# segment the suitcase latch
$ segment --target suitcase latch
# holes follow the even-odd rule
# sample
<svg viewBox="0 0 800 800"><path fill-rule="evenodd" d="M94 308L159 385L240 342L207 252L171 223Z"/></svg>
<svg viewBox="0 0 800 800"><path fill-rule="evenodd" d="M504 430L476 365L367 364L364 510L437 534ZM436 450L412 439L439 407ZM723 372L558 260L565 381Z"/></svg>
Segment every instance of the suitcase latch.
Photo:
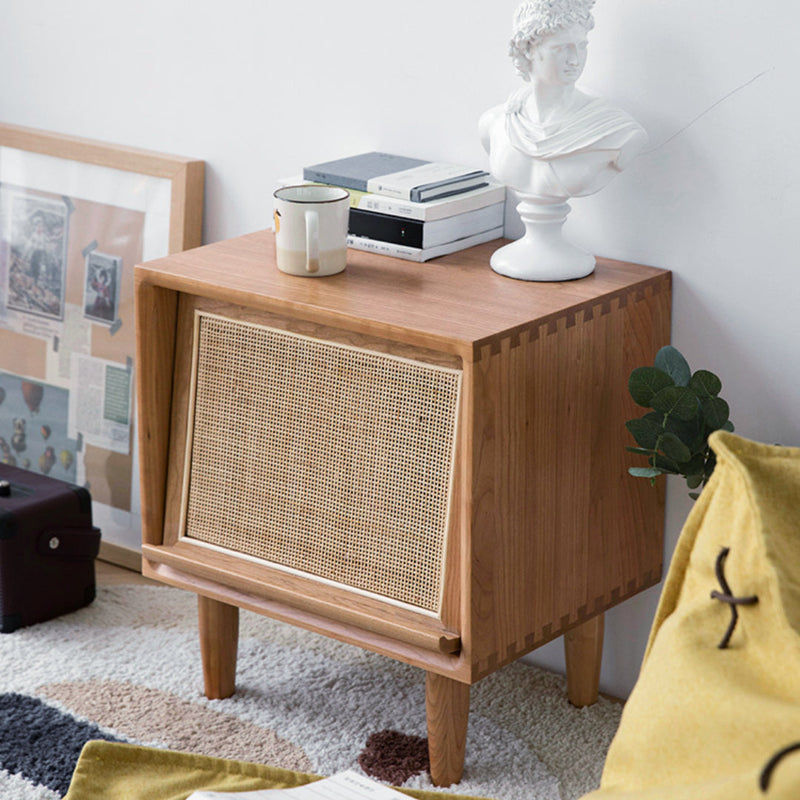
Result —
<svg viewBox="0 0 800 800"><path fill-rule="evenodd" d="M40 555L56 558L62 560L92 560L98 555L100 540L100 530L94 526L90 528L52 528L43 530L38 537L37 550Z"/></svg>

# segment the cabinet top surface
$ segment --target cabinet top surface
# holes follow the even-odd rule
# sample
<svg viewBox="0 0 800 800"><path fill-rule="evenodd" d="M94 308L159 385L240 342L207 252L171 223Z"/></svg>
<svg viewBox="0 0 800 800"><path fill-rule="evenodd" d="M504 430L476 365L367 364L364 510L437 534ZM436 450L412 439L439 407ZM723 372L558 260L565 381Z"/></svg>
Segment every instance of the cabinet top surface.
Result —
<svg viewBox="0 0 800 800"><path fill-rule="evenodd" d="M507 242L498 240L421 264L349 249L344 273L321 278L289 276L277 270L273 232L261 231L151 261L136 267L137 281L185 293L213 297L273 312L300 316L335 325L366 327L374 333L414 332L417 339L449 350L479 347L537 323L546 323L651 285L656 292L669 283L670 273L664 269L598 258L596 270L584 279L562 282L526 282L507 278L494 273L488 264L492 252Z"/></svg>

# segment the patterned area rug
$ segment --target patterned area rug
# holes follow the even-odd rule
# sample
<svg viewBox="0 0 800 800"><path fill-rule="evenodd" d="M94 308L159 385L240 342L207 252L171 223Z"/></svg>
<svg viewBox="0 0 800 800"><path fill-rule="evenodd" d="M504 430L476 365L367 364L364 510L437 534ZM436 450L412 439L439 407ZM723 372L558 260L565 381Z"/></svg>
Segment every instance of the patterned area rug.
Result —
<svg viewBox="0 0 800 800"><path fill-rule="evenodd" d="M352 768L397 785L428 789L423 671L247 612L242 611L236 695L212 702L203 697L195 595L165 587L100 586L96 601L84 610L0 637L0 796L6 800L55 800L65 793L81 747L87 739L102 738L257 762L325 775ZM501 800L572 800L597 787L605 755L620 719L621 705L602 698L593 708L576 709L567 702L565 678L518 662L473 685L464 777L451 791Z"/></svg>

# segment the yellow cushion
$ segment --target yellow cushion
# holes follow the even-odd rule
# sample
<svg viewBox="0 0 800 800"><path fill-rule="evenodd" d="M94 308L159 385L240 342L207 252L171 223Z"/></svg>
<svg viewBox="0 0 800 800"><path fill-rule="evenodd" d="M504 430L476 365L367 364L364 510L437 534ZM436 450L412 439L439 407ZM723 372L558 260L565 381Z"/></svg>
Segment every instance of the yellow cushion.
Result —
<svg viewBox="0 0 800 800"><path fill-rule="evenodd" d="M98 741L89 742L84 746L74 771L68 793L63 800L183 800L195 790L234 791L252 791L258 789L292 788L316 780L320 777L263 765L133 745ZM452 794L406 789L397 789L412 797L424 800L481 800Z"/></svg>
<svg viewBox="0 0 800 800"><path fill-rule="evenodd" d="M763 769L774 753L800 740L800 449L761 445L729 433L717 432L709 438L718 460L714 474L689 515L674 554L649 639L640 676L627 703L604 768L600 789L584 800L714 800L763 797L769 800L800 797L800 748L789 753L773 768L766 795L758 788ZM738 604L728 603L719 572ZM726 643L734 607L739 617Z"/></svg>

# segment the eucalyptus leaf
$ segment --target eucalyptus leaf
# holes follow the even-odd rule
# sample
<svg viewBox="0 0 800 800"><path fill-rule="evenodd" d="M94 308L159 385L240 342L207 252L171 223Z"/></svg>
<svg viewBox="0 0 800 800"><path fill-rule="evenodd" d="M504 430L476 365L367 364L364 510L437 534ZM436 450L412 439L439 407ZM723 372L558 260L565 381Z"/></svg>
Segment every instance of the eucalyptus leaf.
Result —
<svg viewBox="0 0 800 800"><path fill-rule="evenodd" d="M696 417L699 411L699 404L696 395L685 386L667 386L659 391L652 399L651 404L653 408L666 414L674 414L678 419L687 421Z"/></svg>
<svg viewBox="0 0 800 800"><path fill-rule="evenodd" d="M698 370L692 376L688 384L689 388L693 390L700 398L709 397L716 397L721 390L722 386L721 380L712 372L705 370Z"/></svg>
<svg viewBox="0 0 800 800"><path fill-rule="evenodd" d="M690 489L695 489L701 486L703 482L704 477L702 473L700 474L695 474L687 475L686 478L687 487Z"/></svg>
<svg viewBox="0 0 800 800"><path fill-rule="evenodd" d="M692 458L692 452L675 434L667 432L663 436L661 440L661 449L664 454L678 465L689 462Z"/></svg>
<svg viewBox="0 0 800 800"><path fill-rule="evenodd" d="M665 424L665 430L676 435L691 451L694 454L703 452L707 446L703 423L699 414L693 420L681 420L674 416L670 415Z"/></svg>
<svg viewBox="0 0 800 800"><path fill-rule="evenodd" d="M654 450L640 447L625 446L626 451L637 454L650 456L656 452Z"/></svg>
<svg viewBox="0 0 800 800"><path fill-rule="evenodd" d="M651 463L654 467L661 469L664 473L680 475L682 471L679 464L663 454L657 454Z"/></svg>
<svg viewBox="0 0 800 800"><path fill-rule="evenodd" d="M627 429L632 434L638 445L650 451L655 450L659 439L663 433L663 428L650 420L644 419L634 419L625 423Z"/></svg>
<svg viewBox="0 0 800 800"><path fill-rule="evenodd" d="M706 425L712 431L717 430L722 428L728 420L729 416L729 405L724 399L717 397L704 398L701 402L701 406Z"/></svg>
<svg viewBox="0 0 800 800"><path fill-rule="evenodd" d="M705 447L704 451L693 456L686 466L684 473L686 475L700 474L702 476L704 473L707 459L706 456Z"/></svg>
<svg viewBox="0 0 800 800"><path fill-rule="evenodd" d="M684 356L674 346L668 345L659 350L655 358L655 367L670 376L676 386L687 386L691 377L691 370Z"/></svg>
<svg viewBox="0 0 800 800"><path fill-rule="evenodd" d="M630 376L628 385L631 396L638 405L645 407L651 407L651 400L658 392L674 383L671 377L664 372L654 367L640 367L633 370Z"/></svg>
<svg viewBox="0 0 800 800"><path fill-rule="evenodd" d="M635 477L652 478L657 477L663 473L661 469L650 467L630 467L628 470L629 474Z"/></svg>

